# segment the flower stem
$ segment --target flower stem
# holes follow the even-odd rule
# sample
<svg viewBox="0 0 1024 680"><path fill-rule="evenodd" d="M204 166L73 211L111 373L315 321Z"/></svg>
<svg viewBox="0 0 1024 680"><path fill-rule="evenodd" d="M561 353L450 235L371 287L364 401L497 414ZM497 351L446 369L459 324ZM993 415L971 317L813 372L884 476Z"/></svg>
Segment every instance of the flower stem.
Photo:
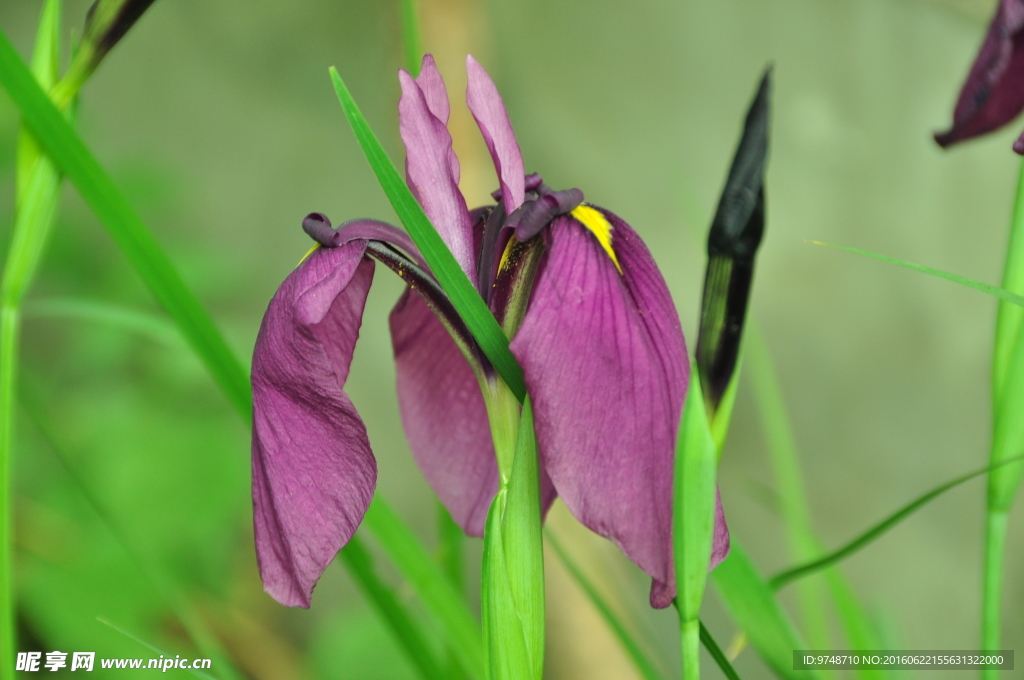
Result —
<svg viewBox="0 0 1024 680"><path fill-rule="evenodd" d="M680 624L682 657L683 661L682 668L682 674L683 680L700 680L700 671L698 662L700 646L700 619L685 620L681 617Z"/></svg>
<svg viewBox="0 0 1024 680"><path fill-rule="evenodd" d="M1000 605L1002 576L1002 564L1005 551L1005 542L1008 516L1006 512L994 511L990 509L986 518L982 633L982 650L998 650L1000 646L1000 623L1001 609ZM998 677L999 670L984 669L981 677L986 680Z"/></svg>
<svg viewBox="0 0 1024 680"><path fill-rule="evenodd" d="M0 313L0 604L0 679L14 678L15 634L15 602L13 582L13 534L12 499L13 493L11 456L14 394L19 316L17 308L4 304Z"/></svg>

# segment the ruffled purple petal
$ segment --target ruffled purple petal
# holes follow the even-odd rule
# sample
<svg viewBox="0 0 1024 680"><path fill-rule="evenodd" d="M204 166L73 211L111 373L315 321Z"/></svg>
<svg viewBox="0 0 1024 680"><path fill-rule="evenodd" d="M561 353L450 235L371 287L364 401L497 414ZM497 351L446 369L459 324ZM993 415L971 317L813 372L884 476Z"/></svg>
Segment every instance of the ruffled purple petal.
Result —
<svg viewBox="0 0 1024 680"><path fill-rule="evenodd" d="M536 431L543 464L572 515L595 532L612 540L653 579L650 603L656 607L667 607L675 593L671 536L673 464L677 430L690 372L681 326L666 285L652 257L634 231L620 219L604 211L613 228L612 245L622 269L622 275L594 236L577 221L567 216L556 218L550 226L547 257L538 276L524 323L510 345L522 368L534 404Z"/></svg>
<svg viewBox="0 0 1024 680"><path fill-rule="evenodd" d="M499 177L506 212L510 214L522 204L525 196L523 159L506 109L495 85L485 70L471 55L467 55L466 65L468 73L467 104L475 119L485 140Z"/></svg>
<svg viewBox="0 0 1024 680"><path fill-rule="evenodd" d="M404 429L415 459L431 487L454 519L469 535L482 536L488 510L498 487L498 471L485 406L475 374L441 323L417 294L408 288L391 313L390 324L396 364L398 397ZM556 496L551 480L542 472L542 511L546 512Z"/></svg>
<svg viewBox="0 0 1024 680"><path fill-rule="evenodd" d="M984 41L961 92L955 108L952 128L946 132L935 134L935 140L943 147L995 130L1015 118L1024 108L1024 14L1024 0L1002 0L991 22Z"/></svg>
<svg viewBox="0 0 1024 680"><path fill-rule="evenodd" d="M356 240L340 247L318 250L285 280L268 306L255 346L252 369L254 413L252 453L254 522L257 557L265 590L283 605L308 607L314 586L339 549L346 544L356 530L372 498L376 481L376 465L363 422L343 389L348 372L373 271L373 262L363 257L365 243Z"/></svg>
<svg viewBox="0 0 1024 680"><path fill-rule="evenodd" d="M475 278L475 257L472 247L472 222L465 200L458 187L458 166L452 167L452 140L444 122L433 114L420 84L402 69L399 73L402 90L399 106L400 132L407 151L406 162L407 183L442 238L468 276Z"/></svg>

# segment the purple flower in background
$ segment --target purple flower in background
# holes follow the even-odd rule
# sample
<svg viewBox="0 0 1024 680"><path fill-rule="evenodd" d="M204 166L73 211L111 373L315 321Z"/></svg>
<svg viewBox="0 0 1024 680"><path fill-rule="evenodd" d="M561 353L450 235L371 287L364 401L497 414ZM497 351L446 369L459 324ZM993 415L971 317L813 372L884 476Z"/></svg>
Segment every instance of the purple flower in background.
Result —
<svg viewBox="0 0 1024 680"><path fill-rule="evenodd" d="M984 41L962 89L954 111L952 129L934 135L936 141L944 147L996 130L1012 120L1024 109L1024 0L1001 0L989 27ZM1024 134L1013 145L1014 152L1024 155Z"/></svg>
<svg viewBox="0 0 1024 680"><path fill-rule="evenodd" d="M525 175L522 156L502 100L485 70L469 56L467 102L483 135L500 179L495 204L469 210L458 186L460 169L447 128L449 102L442 78L428 54L417 79L401 70L400 126L407 153L407 183L435 227L511 339L511 350L521 365L534 408L544 511L559 494L577 520L615 543L652 578L651 604L665 608L675 595L671 548L672 485L675 438L690 371L683 334L669 291L648 250L630 226L609 211L584 203L580 190L553 191L536 175ZM309 606L312 590L324 569L356 530L370 502L376 484L376 466L364 425L344 389L376 258L410 283L390 315L401 419L415 459L436 494L467 533L481 536L490 503L498 488L498 471L482 392L498 379L407 235L393 226L371 220L353 220L333 230L327 218L314 212L302 226L321 246L286 279L268 306L253 353L253 497L257 554L265 590L283 604ZM729 537L719 506L712 566L725 558Z"/></svg>

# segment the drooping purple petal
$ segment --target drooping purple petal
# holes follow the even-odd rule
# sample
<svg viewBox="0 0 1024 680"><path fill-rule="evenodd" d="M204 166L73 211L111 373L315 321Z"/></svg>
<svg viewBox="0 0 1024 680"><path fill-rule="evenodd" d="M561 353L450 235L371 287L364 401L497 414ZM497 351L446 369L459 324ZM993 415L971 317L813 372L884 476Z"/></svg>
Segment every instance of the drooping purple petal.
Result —
<svg viewBox="0 0 1024 680"><path fill-rule="evenodd" d="M371 219L360 219L350 220L340 225L336 229L332 228L329 218L321 213L311 213L303 219L302 225L304 232L320 245L332 248L340 246L357 239L379 241L401 249L420 266L426 267L425 262L408 233L388 223Z"/></svg>
<svg viewBox="0 0 1024 680"><path fill-rule="evenodd" d="M952 128L946 132L935 134L935 140L943 147L995 130L1015 118L1024 108L1024 18L1024 0L1001 0L989 27L984 41L962 89L954 111Z"/></svg>
<svg viewBox="0 0 1024 680"><path fill-rule="evenodd" d="M649 252L629 225L613 215L603 211L612 227L612 243L622 274L594 236L575 219L568 216L556 218L550 226L547 257L536 282L524 323L510 345L520 363L534 407L540 455L557 491L576 518L597 533L613 541L652 578L651 605L666 607L674 595L671 534L673 465L677 429L690 372L682 330L669 291Z"/></svg>
<svg viewBox="0 0 1024 680"><path fill-rule="evenodd" d="M417 294L408 288L391 312L390 323L396 364L398 397L404 429L417 464L432 488L454 519L469 535L482 536L488 510L498 487L498 473L487 415L477 378L442 324ZM542 509L545 513L556 497L549 478L542 473Z"/></svg>
<svg viewBox="0 0 1024 680"><path fill-rule="evenodd" d="M371 500L376 482L376 466L363 422L343 389L348 372L373 271L373 262L363 257L365 243L356 240L340 247L319 249L286 279L272 300L262 323L253 354L252 379L254 410L252 458L254 522L257 557L265 590L283 605L309 607L312 590L323 571L355 532Z"/></svg>
<svg viewBox="0 0 1024 680"><path fill-rule="evenodd" d="M445 124L432 113L420 85L402 69L399 73L402 90L399 106L400 130L406 149L406 172L408 185L444 241L468 276L475 277L475 255L472 248L472 221L464 199L458 187L458 168L451 165L452 140Z"/></svg>
<svg viewBox="0 0 1024 680"><path fill-rule="evenodd" d="M479 127L486 143L498 174L507 214L510 214L522 204L525 196L523 159L506 109L495 85L485 70L471 55L467 55L466 63L468 75L467 104Z"/></svg>

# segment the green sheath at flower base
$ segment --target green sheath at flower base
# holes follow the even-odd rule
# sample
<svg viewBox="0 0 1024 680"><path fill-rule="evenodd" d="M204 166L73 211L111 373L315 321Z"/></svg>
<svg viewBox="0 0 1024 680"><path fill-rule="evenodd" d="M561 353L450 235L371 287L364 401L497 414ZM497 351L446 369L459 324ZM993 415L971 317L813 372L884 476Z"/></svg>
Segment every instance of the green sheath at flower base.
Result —
<svg viewBox="0 0 1024 680"><path fill-rule="evenodd" d="M712 549L716 523L715 481L717 461L717 447L711 433L698 373L691 377L690 391L685 402L680 426L675 467L673 534L677 595L676 604L679 611L682 640L683 675L686 680L699 678L699 617L709 565L712 561Z"/></svg>

